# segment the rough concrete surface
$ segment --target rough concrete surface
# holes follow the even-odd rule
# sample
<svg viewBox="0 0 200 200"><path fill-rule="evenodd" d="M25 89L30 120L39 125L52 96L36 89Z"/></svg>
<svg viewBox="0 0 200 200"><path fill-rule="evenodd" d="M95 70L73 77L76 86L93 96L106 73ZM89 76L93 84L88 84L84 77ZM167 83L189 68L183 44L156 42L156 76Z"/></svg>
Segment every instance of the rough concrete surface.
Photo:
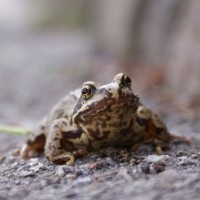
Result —
<svg viewBox="0 0 200 200"><path fill-rule="evenodd" d="M23 143L24 137L1 135L1 140L3 147L0 159L0 199L51 199L55 198L60 199L147 199L199 199L200 187L200 151L194 149L184 144L173 144L170 151L165 152L165 155L158 156L154 154L149 146L143 146L135 153L128 152L126 149L120 149L108 148L96 153L90 153L87 158L78 159L73 166L59 165L51 164L47 159L42 156L20 161L18 156L13 156L12 153L15 145L19 145Z"/></svg>

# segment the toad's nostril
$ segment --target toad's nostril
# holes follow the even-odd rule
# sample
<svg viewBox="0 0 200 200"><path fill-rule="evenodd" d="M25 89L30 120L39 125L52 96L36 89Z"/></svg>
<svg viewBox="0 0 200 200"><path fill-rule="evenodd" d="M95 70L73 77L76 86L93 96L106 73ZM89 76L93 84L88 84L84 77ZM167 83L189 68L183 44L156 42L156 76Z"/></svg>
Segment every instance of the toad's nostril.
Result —
<svg viewBox="0 0 200 200"><path fill-rule="evenodd" d="M120 73L118 74L114 77L113 82L118 84L119 85L123 87L129 87L127 88L131 89L132 82L130 77L125 75L126 74Z"/></svg>
<svg viewBox="0 0 200 200"><path fill-rule="evenodd" d="M125 75L123 77L122 75L121 83L122 85L127 87L130 88L131 88L131 84L132 84L131 78Z"/></svg>

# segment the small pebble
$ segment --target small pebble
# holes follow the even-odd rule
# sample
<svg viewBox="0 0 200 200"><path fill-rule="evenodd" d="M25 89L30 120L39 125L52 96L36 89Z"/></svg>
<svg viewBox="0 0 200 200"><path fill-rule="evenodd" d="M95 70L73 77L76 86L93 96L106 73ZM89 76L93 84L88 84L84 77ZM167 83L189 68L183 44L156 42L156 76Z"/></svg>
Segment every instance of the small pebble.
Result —
<svg viewBox="0 0 200 200"><path fill-rule="evenodd" d="M31 167L34 166L38 165L38 163L39 163L37 158L32 158L30 159L29 160L29 164Z"/></svg>
<svg viewBox="0 0 200 200"><path fill-rule="evenodd" d="M161 163L165 163L171 161L171 156L167 155L158 155L160 156L156 155L151 155L147 156L145 160L150 163L159 163L157 162Z"/></svg>
<svg viewBox="0 0 200 200"><path fill-rule="evenodd" d="M129 169L125 167L121 167L119 170L118 175L122 176L125 180L129 181L133 180L132 174L131 174Z"/></svg>
<svg viewBox="0 0 200 200"><path fill-rule="evenodd" d="M88 157L92 160L95 160L100 157L99 156L98 154L92 154Z"/></svg>
<svg viewBox="0 0 200 200"><path fill-rule="evenodd" d="M56 171L56 175L59 177L64 177L65 173L64 169L63 171L63 166L59 166Z"/></svg>
<svg viewBox="0 0 200 200"><path fill-rule="evenodd" d="M39 172L41 170L45 170L46 169L44 165L42 163L38 162L35 164L33 164L35 165L31 167L30 170L34 172Z"/></svg>
<svg viewBox="0 0 200 200"><path fill-rule="evenodd" d="M18 176L21 177L31 177L35 176L35 173L31 171L21 171Z"/></svg>
<svg viewBox="0 0 200 200"><path fill-rule="evenodd" d="M106 156L105 161L109 163L109 162L112 163L113 161L111 157L107 157Z"/></svg>
<svg viewBox="0 0 200 200"><path fill-rule="evenodd" d="M179 151L176 153L176 157L188 156L188 152L184 151Z"/></svg>
<svg viewBox="0 0 200 200"><path fill-rule="evenodd" d="M63 167L62 165L62 168L66 175L67 174L72 174L74 170L74 168L69 166L64 165Z"/></svg>
<svg viewBox="0 0 200 200"><path fill-rule="evenodd" d="M0 164L2 164L6 158L5 156L0 156Z"/></svg>
<svg viewBox="0 0 200 200"><path fill-rule="evenodd" d="M146 174L150 174L150 164L148 163L142 163L140 166L141 171Z"/></svg>
<svg viewBox="0 0 200 200"><path fill-rule="evenodd" d="M99 162L92 162L94 163L90 163L88 166L88 168L92 170L99 169L101 168L102 164Z"/></svg>
<svg viewBox="0 0 200 200"><path fill-rule="evenodd" d="M82 170L78 170L76 173L77 177L83 175L83 171Z"/></svg>
<svg viewBox="0 0 200 200"><path fill-rule="evenodd" d="M77 175L75 174L67 174L65 177L68 179L76 179L77 177Z"/></svg>
<svg viewBox="0 0 200 200"><path fill-rule="evenodd" d="M199 155L197 154L193 154L192 153L191 158L196 159L200 158L199 157Z"/></svg>
<svg viewBox="0 0 200 200"><path fill-rule="evenodd" d="M20 164L18 162L14 162L11 166L11 168L15 168Z"/></svg>
<svg viewBox="0 0 200 200"><path fill-rule="evenodd" d="M183 157L179 157L178 160L178 165L189 165L197 163L191 159L190 158L186 156L181 156Z"/></svg>
<svg viewBox="0 0 200 200"><path fill-rule="evenodd" d="M73 191L68 191L64 197L68 199L69 198L74 198L77 194Z"/></svg>
<svg viewBox="0 0 200 200"><path fill-rule="evenodd" d="M16 170L17 172L24 171L28 171L30 168L30 166L28 165L23 165Z"/></svg>
<svg viewBox="0 0 200 200"><path fill-rule="evenodd" d="M130 158L129 164L134 165L137 163L137 160L133 158L131 160Z"/></svg>
<svg viewBox="0 0 200 200"><path fill-rule="evenodd" d="M46 166L47 170L50 171L54 171L55 170L55 166Z"/></svg>
<svg viewBox="0 0 200 200"><path fill-rule="evenodd" d="M20 180L16 180L13 182L17 185L20 185L21 183L21 181Z"/></svg>
<svg viewBox="0 0 200 200"><path fill-rule="evenodd" d="M82 185L87 184L91 182L91 178L89 177L82 177L84 178L79 178L73 183L74 185L81 184L81 185L84 184Z"/></svg>
<svg viewBox="0 0 200 200"><path fill-rule="evenodd" d="M165 171L165 167L166 168L164 164L161 163L157 164L157 163L153 165L153 172L157 174L162 172Z"/></svg>
<svg viewBox="0 0 200 200"><path fill-rule="evenodd" d="M11 156L8 157L7 156L5 160L7 164L10 164L15 162L16 161L15 157Z"/></svg>

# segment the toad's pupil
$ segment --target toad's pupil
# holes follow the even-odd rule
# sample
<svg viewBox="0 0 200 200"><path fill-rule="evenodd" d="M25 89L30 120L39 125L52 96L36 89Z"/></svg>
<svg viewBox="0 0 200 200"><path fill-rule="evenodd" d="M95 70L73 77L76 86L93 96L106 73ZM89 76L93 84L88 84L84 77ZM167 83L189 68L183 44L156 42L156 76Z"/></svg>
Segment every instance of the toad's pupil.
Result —
<svg viewBox="0 0 200 200"><path fill-rule="evenodd" d="M89 93L89 89L87 88L83 88L82 90L82 94L84 94L84 95Z"/></svg>

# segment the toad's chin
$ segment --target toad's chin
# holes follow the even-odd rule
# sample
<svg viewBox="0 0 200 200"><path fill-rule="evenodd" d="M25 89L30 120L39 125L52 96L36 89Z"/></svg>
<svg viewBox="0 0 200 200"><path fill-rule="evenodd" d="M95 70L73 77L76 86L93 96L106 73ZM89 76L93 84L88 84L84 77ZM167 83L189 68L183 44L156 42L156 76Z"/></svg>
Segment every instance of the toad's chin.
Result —
<svg viewBox="0 0 200 200"><path fill-rule="evenodd" d="M102 116L109 113L114 112L112 113L122 110L126 111L130 110L133 112L135 112L138 106L138 102L139 100L137 96L133 95L129 96L124 96L117 99L111 98L106 98L100 101L87 105L85 105L85 109L81 111L81 110L76 114L75 114L73 119L75 123L78 123L87 120L91 120L96 116L100 117L102 114Z"/></svg>
<svg viewBox="0 0 200 200"><path fill-rule="evenodd" d="M89 116L96 115L104 112L107 113L108 113L112 110L119 110L125 108L131 108L135 110L137 109L138 102L136 102L136 99L131 96L132 97L121 98L121 99L109 101L100 103L94 104L88 107L88 109L84 111L84 112L82 116L86 117Z"/></svg>
<svg viewBox="0 0 200 200"><path fill-rule="evenodd" d="M132 102L121 102L121 103L105 105L101 107L98 107L98 109L93 108L92 110L89 109L84 111L84 113L80 113L74 118L76 123L80 123L84 121L86 123L90 123L94 120L103 119L107 120L110 118L114 116L116 116L121 112L123 111L125 113L129 112L134 113L137 109L137 105ZM108 116L108 119L105 117L106 116Z"/></svg>

